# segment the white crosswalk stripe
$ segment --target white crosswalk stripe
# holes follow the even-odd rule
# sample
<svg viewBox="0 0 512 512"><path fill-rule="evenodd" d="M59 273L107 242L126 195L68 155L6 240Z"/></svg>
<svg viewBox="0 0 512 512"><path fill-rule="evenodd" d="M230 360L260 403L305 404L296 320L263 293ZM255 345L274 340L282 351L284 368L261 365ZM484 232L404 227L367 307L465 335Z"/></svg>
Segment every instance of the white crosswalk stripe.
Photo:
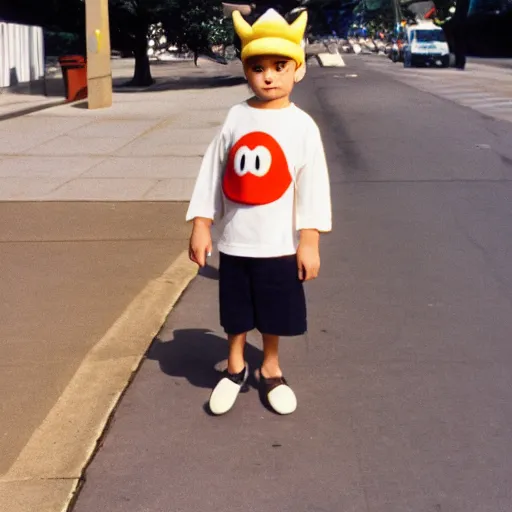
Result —
<svg viewBox="0 0 512 512"><path fill-rule="evenodd" d="M476 92L466 93L462 93L455 91L452 92L443 94L447 97L459 98L463 99L466 98L471 99L486 98L490 97L488 93L480 93Z"/></svg>
<svg viewBox="0 0 512 512"><path fill-rule="evenodd" d="M493 101L489 101L482 103L473 103L471 106L475 108L499 108L512 107L512 101L510 100L502 100L500 101L496 100L491 100Z"/></svg>
<svg viewBox="0 0 512 512"><path fill-rule="evenodd" d="M484 66L474 67L463 72L451 69L423 69L411 68L405 69L398 64L394 64L384 59L375 59L369 58L364 60L368 67L392 76L393 78L410 86L429 93L446 99L481 112L496 118L512 122L512 77L508 70Z"/></svg>

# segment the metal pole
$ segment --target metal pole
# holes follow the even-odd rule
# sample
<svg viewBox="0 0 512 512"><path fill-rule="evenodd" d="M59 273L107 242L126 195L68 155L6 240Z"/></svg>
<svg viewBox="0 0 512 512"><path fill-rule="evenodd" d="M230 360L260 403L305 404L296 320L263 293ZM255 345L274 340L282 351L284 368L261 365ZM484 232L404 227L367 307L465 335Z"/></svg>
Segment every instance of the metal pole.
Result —
<svg viewBox="0 0 512 512"><path fill-rule="evenodd" d="M86 27L87 61L88 103L88 109L106 108L112 106L112 85L110 40L109 21L108 0L86 0Z"/></svg>

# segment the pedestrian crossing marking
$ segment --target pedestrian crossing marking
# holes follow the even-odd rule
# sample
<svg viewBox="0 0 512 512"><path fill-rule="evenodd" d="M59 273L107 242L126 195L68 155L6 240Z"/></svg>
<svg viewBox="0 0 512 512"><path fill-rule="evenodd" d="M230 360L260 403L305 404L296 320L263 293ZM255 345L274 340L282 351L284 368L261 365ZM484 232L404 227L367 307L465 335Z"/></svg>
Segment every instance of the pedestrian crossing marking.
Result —
<svg viewBox="0 0 512 512"><path fill-rule="evenodd" d="M498 71L477 70L477 75L471 72L463 73L453 70L425 70L413 68L403 68L387 62L365 60L365 64L372 68L391 76L396 80L422 91L448 100L468 108L484 113L493 117L508 121L512 121L512 80L510 83L511 97L504 97L503 92L495 94L491 91L478 89L479 80L489 88L501 84L506 92L506 81L510 81L507 77L497 79L493 79Z"/></svg>
<svg viewBox="0 0 512 512"><path fill-rule="evenodd" d="M508 107L508 106L512 107L512 101L509 100L505 102L496 102L498 101L479 104L474 104L471 106L478 108L488 108L492 109L499 108Z"/></svg>
<svg viewBox="0 0 512 512"><path fill-rule="evenodd" d="M453 93L443 93L449 96L454 96L463 98L465 97L469 98L474 97L493 97L487 93L477 92L471 92L464 93L466 92L460 93L456 91L451 92Z"/></svg>
<svg viewBox="0 0 512 512"><path fill-rule="evenodd" d="M512 102L512 98L488 97L488 99L487 103L510 103ZM477 99L474 103L477 104L481 103L482 101Z"/></svg>
<svg viewBox="0 0 512 512"><path fill-rule="evenodd" d="M477 95L481 95L486 94L472 90L456 88L446 88L433 87L429 89L444 94L457 94L463 96Z"/></svg>

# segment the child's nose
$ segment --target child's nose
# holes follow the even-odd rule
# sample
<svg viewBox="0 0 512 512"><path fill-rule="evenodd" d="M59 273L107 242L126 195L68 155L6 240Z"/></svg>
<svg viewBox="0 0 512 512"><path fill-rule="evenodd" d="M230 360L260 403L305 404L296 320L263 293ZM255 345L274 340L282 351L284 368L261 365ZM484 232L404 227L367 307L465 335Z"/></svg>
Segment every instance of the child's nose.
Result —
<svg viewBox="0 0 512 512"><path fill-rule="evenodd" d="M271 70L266 70L264 73L264 79L266 83L271 83L273 80L273 74Z"/></svg>

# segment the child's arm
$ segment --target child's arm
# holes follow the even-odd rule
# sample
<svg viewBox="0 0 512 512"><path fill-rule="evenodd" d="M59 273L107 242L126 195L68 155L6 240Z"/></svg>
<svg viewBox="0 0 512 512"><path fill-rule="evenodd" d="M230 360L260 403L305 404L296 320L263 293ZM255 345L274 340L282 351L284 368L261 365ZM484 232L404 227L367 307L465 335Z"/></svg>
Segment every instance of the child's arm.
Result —
<svg viewBox="0 0 512 512"><path fill-rule="evenodd" d="M209 146L203 158L186 217L186 221L193 221L193 227L189 245L189 258L203 268L206 263L206 259L212 250L211 227L216 214L220 212L222 207L222 201L220 185L226 151L225 138L221 131L215 138Z"/></svg>
<svg viewBox="0 0 512 512"><path fill-rule="evenodd" d="M304 229L300 231L300 237L299 246L297 252L298 274L300 281L306 281L314 279L318 276L320 268L319 240L320 236L319 231L315 229Z"/></svg>
<svg viewBox="0 0 512 512"><path fill-rule="evenodd" d="M303 167L298 171L297 182L296 225L301 234L297 254L299 278L306 281L317 277L320 269L320 261L319 246L320 232L327 232L331 230L332 221L330 187L328 170L322 141L318 128L314 125L309 132L305 146Z"/></svg>
<svg viewBox="0 0 512 512"><path fill-rule="evenodd" d="M193 227L189 245L189 259L202 267L204 267L206 263L206 258L211 254L212 248L211 228L212 220L210 219L199 217L195 217L193 223Z"/></svg>

